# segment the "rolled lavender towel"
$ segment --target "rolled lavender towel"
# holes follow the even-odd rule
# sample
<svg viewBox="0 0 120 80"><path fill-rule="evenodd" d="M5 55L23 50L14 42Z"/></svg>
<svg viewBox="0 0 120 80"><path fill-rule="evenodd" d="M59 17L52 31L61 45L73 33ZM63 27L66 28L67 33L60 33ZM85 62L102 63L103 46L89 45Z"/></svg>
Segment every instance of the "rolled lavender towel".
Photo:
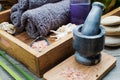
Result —
<svg viewBox="0 0 120 80"><path fill-rule="evenodd" d="M30 0L20 0L18 1L20 8L20 9L25 11L25 10L29 9L29 4L28 6L29 2L28 1Z"/></svg>
<svg viewBox="0 0 120 80"><path fill-rule="evenodd" d="M22 32L23 30L23 28L21 26L21 17L23 13L24 12L29 9L32 9L43 5L47 3L52 3L57 2L62 0L18 0L18 3L14 5L11 9L11 16L10 17L12 22L16 28L18 30L15 32Z"/></svg>
<svg viewBox="0 0 120 80"><path fill-rule="evenodd" d="M26 27L25 28L28 34L31 38L36 38L38 36L47 36L49 34L50 30L55 30L61 26L68 23L70 19L70 8L69 3L70 5L70 0L65 0L55 3L51 3L47 4L35 9L29 10L23 13L22 18L21 16L21 20L22 28Z"/></svg>
<svg viewBox="0 0 120 80"><path fill-rule="evenodd" d="M14 5L11 9L11 14L10 18L12 23L13 23L15 27L18 27L15 29L20 29L16 31L19 32L23 31L21 28L21 18L23 11L24 10L20 10L19 5L18 3Z"/></svg>
<svg viewBox="0 0 120 80"><path fill-rule="evenodd" d="M19 1L20 9L23 9L24 10L36 8L41 6L47 3L54 3L62 0L19 0L18 3Z"/></svg>
<svg viewBox="0 0 120 80"><path fill-rule="evenodd" d="M11 9L11 13L18 11L19 7L19 6L18 2L17 4L14 4Z"/></svg>
<svg viewBox="0 0 120 80"><path fill-rule="evenodd" d="M23 11L19 9L19 4L16 4L12 7L11 12L11 17L10 15L11 20L14 25L14 26L18 27L22 24L19 23L21 23L20 19L21 21L21 16L23 12Z"/></svg>

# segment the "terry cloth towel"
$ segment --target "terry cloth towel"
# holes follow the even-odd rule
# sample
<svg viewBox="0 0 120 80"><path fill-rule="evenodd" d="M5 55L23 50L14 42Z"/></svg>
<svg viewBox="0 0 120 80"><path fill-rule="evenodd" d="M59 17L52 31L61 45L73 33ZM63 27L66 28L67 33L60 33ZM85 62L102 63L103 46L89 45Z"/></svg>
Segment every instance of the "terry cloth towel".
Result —
<svg viewBox="0 0 120 80"><path fill-rule="evenodd" d="M27 9L31 9L39 7L47 3L54 3L62 0L20 0L18 1L20 5L20 9L27 10Z"/></svg>
<svg viewBox="0 0 120 80"><path fill-rule="evenodd" d="M21 23L21 17L23 12L24 11L19 9L19 4L18 3L14 5L11 10L11 17L10 15L11 20L15 27L19 27L15 29L19 29L20 30L16 30L20 32L24 30L20 29Z"/></svg>
<svg viewBox="0 0 120 80"><path fill-rule="evenodd" d="M55 30L61 26L68 23L70 19L70 8L69 3L70 5L70 0L65 0L55 3L51 3L47 4L35 9L29 10L23 13L22 17L21 18L21 23L23 28L25 28L28 34L31 38L35 38L39 36L47 36L49 34L50 30Z"/></svg>
<svg viewBox="0 0 120 80"><path fill-rule="evenodd" d="M33 9L41 6L47 3L54 3L62 0L18 0L18 3L14 5L11 9L11 14L10 19L11 17L11 22L13 23L17 30L17 32L22 32L23 30L23 28L21 26L21 17L23 13L24 12L29 9Z"/></svg>

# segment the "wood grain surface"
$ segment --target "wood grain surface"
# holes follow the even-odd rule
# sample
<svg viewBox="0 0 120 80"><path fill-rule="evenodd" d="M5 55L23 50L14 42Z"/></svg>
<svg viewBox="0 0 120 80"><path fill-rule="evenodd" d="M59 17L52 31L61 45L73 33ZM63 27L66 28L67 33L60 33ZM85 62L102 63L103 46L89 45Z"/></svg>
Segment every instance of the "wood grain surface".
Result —
<svg viewBox="0 0 120 80"><path fill-rule="evenodd" d="M72 68L77 70L81 72L81 74L80 72L81 76L83 76L88 75L81 80L99 80L104 76L106 75L108 71L109 71L114 67L116 62L116 58L111 56L112 55L105 54L107 53L102 53L102 59L100 63L96 65L92 66L87 66L80 64L78 64L75 60L74 56L72 56L61 63L46 73L44 74L44 78L47 80L68 80L68 78L63 76L63 75L60 74L67 68ZM72 80L76 80L78 79L74 79Z"/></svg>

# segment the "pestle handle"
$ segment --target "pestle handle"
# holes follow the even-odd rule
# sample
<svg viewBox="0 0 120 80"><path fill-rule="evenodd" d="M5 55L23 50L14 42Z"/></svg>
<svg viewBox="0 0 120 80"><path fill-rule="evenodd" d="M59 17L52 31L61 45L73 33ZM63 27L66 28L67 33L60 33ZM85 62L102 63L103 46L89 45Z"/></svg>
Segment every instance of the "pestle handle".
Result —
<svg viewBox="0 0 120 80"><path fill-rule="evenodd" d="M92 8L85 21L82 28L82 31L81 31L83 35L89 36L93 36L98 34L99 33L99 29L100 23L101 18L104 7L105 6L101 3L99 2L95 2L92 4Z"/></svg>

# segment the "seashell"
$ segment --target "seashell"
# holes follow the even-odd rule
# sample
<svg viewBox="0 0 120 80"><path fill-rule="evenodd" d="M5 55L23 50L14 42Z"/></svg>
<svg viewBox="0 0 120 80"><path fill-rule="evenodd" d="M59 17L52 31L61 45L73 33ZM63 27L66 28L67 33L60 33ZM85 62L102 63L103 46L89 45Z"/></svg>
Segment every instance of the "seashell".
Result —
<svg viewBox="0 0 120 80"><path fill-rule="evenodd" d="M60 39L66 35L68 34L64 32L59 34L58 34L54 36L49 36L52 38L57 38L55 39L56 41Z"/></svg>
<svg viewBox="0 0 120 80"><path fill-rule="evenodd" d="M120 46L120 36L106 36L105 39L105 44L106 46L115 47Z"/></svg>
<svg viewBox="0 0 120 80"><path fill-rule="evenodd" d="M120 23L120 17L118 16L107 16L109 17L105 17L105 18L101 20L101 24L104 25L108 25L108 26L115 25L119 25ZM111 26L113 27L115 26Z"/></svg>
<svg viewBox="0 0 120 80"><path fill-rule="evenodd" d="M58 28L56 31L52 30L49 31L52 32L56 35L54 36L49 36L52 38L56 38L56 40L58 40L68 34L71 33L76 26L77 25L73 24L69 23L70 24L64 25L63 26Z"/></svg>
<svg viewBox="0 0 120 80"><path fill-rule="evenodd" d="M8 22L4 22L0 24L0 28L1 30L5 30L7 32L11 34L14 34L16 31L15 27L14 26L14 25L8 23Z"/></svg>
<svg viewBox="0 0 120 80"><path fill-rule="evenodd" d="M111 27L113 26L109 27L107 26L103 26L104 30L105 28L106 34L107 35L120 35L120 25L118 26Z"/></svg>
<svg viewBox="0 0 120 80"><path fill-rule="evenodd" d="M74 24L68 23L70 24L64 25L56 30L58 31L56 32L72 32L73 28L77 26Z"/></svg>

